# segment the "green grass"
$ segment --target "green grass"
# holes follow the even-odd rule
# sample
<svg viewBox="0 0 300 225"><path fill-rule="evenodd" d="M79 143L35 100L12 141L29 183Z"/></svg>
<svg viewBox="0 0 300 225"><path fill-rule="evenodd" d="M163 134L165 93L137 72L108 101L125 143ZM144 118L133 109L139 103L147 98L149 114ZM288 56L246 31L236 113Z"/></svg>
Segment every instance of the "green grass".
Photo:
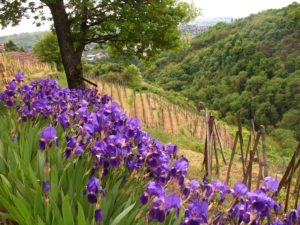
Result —
<svg viewBox="0 0 300 225"><path fill-rule="evenodd" d="M58 85L62 87L63 88L69 87L68 86L68 85L65 73L60 73L57 80L58 81Z"/></svg>
<svg viewBox="0 0 300 225"><path fill-rule="evenodd" d="M202 141L200 141L200 139L193 137L188 137L182 134L177 135L177 136L173 134L170 134L158 129L145 128L143 129L150 133L151 137L159 140L163 143L165 144L171 142L174 144L177 144L180 149L185 149L192 150L194 151L203 153L204 145Z"/></svg>

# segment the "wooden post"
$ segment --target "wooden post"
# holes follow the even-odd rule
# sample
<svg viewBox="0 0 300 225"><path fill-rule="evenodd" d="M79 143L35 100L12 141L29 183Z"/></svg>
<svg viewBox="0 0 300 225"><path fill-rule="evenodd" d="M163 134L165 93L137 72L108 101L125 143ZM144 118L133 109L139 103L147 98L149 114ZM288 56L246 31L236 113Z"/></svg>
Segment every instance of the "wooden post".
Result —
<svg viewBox="0 0 300 225"><path fill-rule="evenodd" d="M243 144L242 129L240 117L240 112L237 113L238 126L238 130L240 143L241 153L242 160L243 172L243 178L245 175L246 168L244 154Z"/></svg>
<svg viewBox="0 0 300 225"><path fill-rule="evenodd" d="M286 213L287 212L289 200L290 188L292 182L293 176L295 172L295 168L296 158L295 156L292 160L291 173L290 177L289 178L287 190L287 193L285 203L284 213ZM297 147L296 152L296 157L298 154L298 150L299 150Z"/></svg>
<svg viewBox="0 0 300 225"><path fill-rule="evenodd" d="M209 122L210 116L209 118L208 108L206 108L206 138L206 155L205 153L206 160L205 164L206 170L206 174L209 178L211 177L211 173L210 162L209 163L210 157L210 137Z"/></svg>
<svg viewBox="0 0 300 225"><path fill-rule="evenodd" d="M264 177L267 177L268 175L268 164L267 160L266 147L266 136L265 129L264 125L261 125L261 130L262 142L263 154L264 166L263 164L264 168Z"/></svg>
<svg viewBox="0 0 300 225"><path fill-rule="evenodd" d="M155 119L151 105L150 98L150 96L148 92L146 94L146 98L148 105L149 113L150 111L151 121L153 123L150 124L149 122L149 126L152 127L153 127L153 124L155 124L154 121Z"/></svg>
<svg viewBox="0 0 300 225"><path fill-rule="evenodd" d="M217 150L216 141L216 135L214 130L212 134L213 136L214 150L216 162L216 170L217 176L219 179L219 163Z"/></svg>
<svg viewBox="0 0 300 225"><path fill-rule="evenodd" d="M238 138L238 131L237 131L235 136L234 143L231 155L230 161L228 167L226 179L226 183L228 184L230 177L230 173L232 164L236 149Z"/></svg>
<svg viewBox="0 0 300 225"><path fill-rule="evenodd" d="M218 129L215 121L214 120L214 125L216 133L216 134L218 141L221 151L221 156L222 154L223 161L225 165L227 164L226 161L224 154L224 152L222 146L220 137Z"/></svg>
<svg viewBox="0 0 300 225"><path fill-rule="evenodd" d="M296 196L294 208L297 209L299 196L300 186L300 169L298 169L297 178L296 186L295 193L296 191Z"/></svg>
<svg viewBox="0 0 300 225"><path fill-rule="evenodd" d="M258 147L259 141L261 135L261 131L260 133L259 131L256 137L253 149L250 152L250 160L247 170L247 172L244 178L244 183L247 183L247 178L248 180L248 184L249 190L251 190L252 176L252 169L253 161L257 147Z"/></svg>
<svg viewBox="0 0 300 225"><path fill-rule="evenodd" d="M250 130L250 136L248 142L246 153L245 160L246 163L248 159L248 154L250 154L249 151L250 151L250 147L252 142L252 127Z"/></svg>
<svg viewBox="0 0 300 225"><path fill-rule="evenodd" d="M279 184L278 190L278 194L285 183L290 173L290 169L291 171L293 161L297 158L299 150L300 150L300 141L299 143L296 150L295 150L292 158L288 165L286 170Z"/></svg>
<svg viewBox="0 0 300 225"><path fill-rule="evenodd" d="M209 122L209 138L211 143L210 144L210 164L211 166L210 167L212 171L213 165L213 140L212 138L213 128L215 117L211 114L213 113L210 113Z"/></svg>

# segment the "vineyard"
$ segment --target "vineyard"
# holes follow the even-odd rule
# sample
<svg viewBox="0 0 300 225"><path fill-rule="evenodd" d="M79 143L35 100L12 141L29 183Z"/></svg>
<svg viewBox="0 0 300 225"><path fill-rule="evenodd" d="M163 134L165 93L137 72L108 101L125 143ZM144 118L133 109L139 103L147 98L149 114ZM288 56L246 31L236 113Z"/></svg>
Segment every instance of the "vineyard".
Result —
<svg viewBox="0 0 300 225"><path fill-rule="evenodd" d="M11 52L7 53L0 53L0 76L1 82L2 84L6 84L11 81L15 74L20 72L24 72L27 76L27 80L32 80L36 77L43 77L53 71L56 71L56 69L51 67L51 65L47 63L41 63L38 58L37 58L31 54L33 53L23 52ZM0 85L0 90L4 86Z"/></svg>
<svg viewBox="0 0 300 225"><path fill-rule="evenodd" d="M182 146L181 152L187 156L191 164L189 174L193 179L203 175L204 171L203 167L206 136L206 124L205 111L199 113L191 109L187 109L172 103L167 99L161 96L148 92L138 92L125 86L125 85L117 83L105 82L100 80L98 83L98 91L101 93L109 94L116 103L123 109L127 116L139 118L142 123L144 129L151 131L157 131L161 132L161 136L170 134L170 138L172 142L176 142L177 137L181 135L198 140L202 145L196 151L192 151L186 146ZM214 120L215 132L211 134L210 145L214 153L214 146L219 153L221 149L224 150L224 157L229 161L234 143L235 130L222 122ZM233 159L232 172L232 176L233 181L239 181L243 165L241 161L241 154L237 151L240 156ZM284 171L287 164L269 161L270 174L274 175L278 174L280 176ZM226 180L228 165L218 159L213 158L213 169L217 171L216 164L216 160L219 160L219 179ZM251 132L241 128L241 134L245 142L244 150L248 149L247 153L250 154L248 142L249 142ZM253 166L254 179L253 184L255 187L257 184L255 180L259 174L259 164L255 163ZM253 136L250 144L254 145ZM221 140L219 145L217 136ZM260 143L258 148L262 147ZM240 147L235 144L236 148ZM246 158L250 159L250 155ZM266 154L270 154L268 151Z"/></svg>
<svg viewBox="0 0 300 225"><path fill-rule="evenodd" d="M132 89L126 87L126 86L115 83L106 83L102 81L98 83L98 89L100 93L105 93L111 95L114 101L116 101L128 116L139 118L145 128L150 128L159 129L171 134L178 135L183 134L189 137L196 137L204 142L206 137L205 116L195 111L182 108L172 103L163 97L152 93L137 92ZM231 148L233 144L233 139L229 127L221 123L217 122L216 124L222 145L226 148Z"/></svg>

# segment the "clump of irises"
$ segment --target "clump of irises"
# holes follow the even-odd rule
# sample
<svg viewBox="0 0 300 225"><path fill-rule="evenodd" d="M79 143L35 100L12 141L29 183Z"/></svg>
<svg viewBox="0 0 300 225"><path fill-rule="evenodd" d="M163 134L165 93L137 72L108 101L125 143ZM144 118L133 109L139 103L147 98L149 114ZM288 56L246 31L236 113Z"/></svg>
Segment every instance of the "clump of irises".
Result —
<svg viewBox="0 0 300 225"><path fill-rule="evenodd" d="M92 168L86 168L89 178L82 192L88 202L94 206L94 221L99 225L104 217L100 207L101 199L107 197L102 185L102 180L110 170L127 169L132 176L123 179L136 179L141 182L145 182L144 192L137 198L142 210L148 209L144 219L161 223L165 222L167 217L171 214L181 220L181 225L215 224L253 224L292 225L300 223L300 207L283 216L281 212L281 204L276 202L273 197L277 195L278 183L278 178L265 177L261 189L250 192L245 184L238 182L231 189L223 182L216 180L208 182L206 178L200 181L187 179L189 163L185 157L177 154L178 147L170 143L166 145L150 137L149 133L142 130L140 121L135 118L127 118L117 103L112 101L111 97L105 94L101 96L96 89L74 90L60 88L55 80L45 79L24 84L24 74L20 73L6 86L6 90L0 94L0 101L4 102L7 107L15 109L22 121L35 121L42 118L49 119L50 123L41 131L39 148L46 156L44 171L45 178L41 184L46 199L51 189L49 181L50 167L48 156L53 147L58 148L59 144L56 135L56 129L59 125L64 131L66 146L62 153L67 161L75 158L82 159L84 155L88 155L88 159L93 161Z"/></svg>

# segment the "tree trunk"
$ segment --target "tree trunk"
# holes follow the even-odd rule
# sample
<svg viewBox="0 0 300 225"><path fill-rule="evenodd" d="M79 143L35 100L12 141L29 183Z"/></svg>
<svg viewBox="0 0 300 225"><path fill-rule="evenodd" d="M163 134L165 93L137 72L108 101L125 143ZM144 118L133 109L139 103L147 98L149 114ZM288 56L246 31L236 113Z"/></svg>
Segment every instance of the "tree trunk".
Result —
<svg viewBox="0 0 300 225"><path fill-rule="evenodd" d="M66 75L69 88L72 89L77 88L81 89L84 88L84 84L82 79L81 79L83 71L82 70L81 58L82 54L82 49L77 51L75 50L68 18L64 5L63 0L56 0L56 2L49 4L49 7L52 15L60 49L62 60Z"/></svg>

